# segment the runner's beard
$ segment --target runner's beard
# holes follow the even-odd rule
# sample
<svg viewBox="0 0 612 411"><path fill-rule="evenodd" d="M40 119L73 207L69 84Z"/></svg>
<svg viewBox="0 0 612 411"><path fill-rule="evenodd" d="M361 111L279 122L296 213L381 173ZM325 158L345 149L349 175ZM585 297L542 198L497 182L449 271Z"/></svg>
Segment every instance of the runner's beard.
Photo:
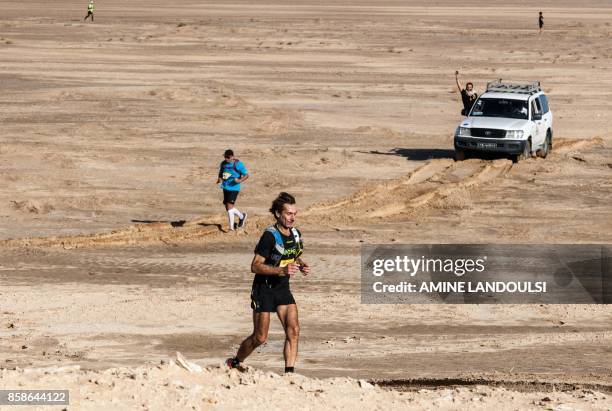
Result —
<svg viewBox="0 0 612 411"><path fill-rule="evenodd" d="M283 228L290 229L293 227L294 223L294 221L289 222L280 218L278 221L278 222Z"/></svg>

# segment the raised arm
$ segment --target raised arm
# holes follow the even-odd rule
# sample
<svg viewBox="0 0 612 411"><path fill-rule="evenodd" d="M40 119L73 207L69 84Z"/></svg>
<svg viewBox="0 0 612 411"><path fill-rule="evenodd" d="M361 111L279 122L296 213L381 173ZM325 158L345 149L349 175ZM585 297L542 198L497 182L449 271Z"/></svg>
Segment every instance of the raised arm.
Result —
<svg viewBox="0 0 612 411"><path fill-rule="evenodd" d="M463 88L462 87L458 79L459 72L457 70L455 73L456 84L458 88L459 92L461 92Z"/></svg>

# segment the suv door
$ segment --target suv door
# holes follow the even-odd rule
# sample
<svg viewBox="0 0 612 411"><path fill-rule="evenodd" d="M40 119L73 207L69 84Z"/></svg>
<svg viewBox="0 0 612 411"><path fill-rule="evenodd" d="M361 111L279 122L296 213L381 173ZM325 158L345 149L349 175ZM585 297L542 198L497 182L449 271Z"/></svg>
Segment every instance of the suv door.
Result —
<svg viewBox="0 0 612 411"><path fill-rule="evenodd" d="M539 148L543 146L546 134L547 129L545 124L543 110L539 98L533 98L530 105L531 109L531 119L534 124L534 129L532 136L532 151L535 151Z"/></svg>
<svg viewBox="0 0 612 411"><path fill-rule="evenodd" d="M546 95L542 94L537 98L540 100L540 103L543 110L543 119L545 127L545 138L546 136L546 131L551 130L551 135L552 133L552 127L553 117L548 105L548 101Z"/></svg>

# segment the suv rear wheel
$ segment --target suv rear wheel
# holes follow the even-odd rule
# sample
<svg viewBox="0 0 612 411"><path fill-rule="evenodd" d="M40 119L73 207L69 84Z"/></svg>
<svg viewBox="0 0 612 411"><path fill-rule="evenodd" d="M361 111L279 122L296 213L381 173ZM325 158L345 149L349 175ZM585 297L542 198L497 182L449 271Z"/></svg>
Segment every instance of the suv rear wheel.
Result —
<svg viewBox="0 0 612 411"><path fill-rule="evenodd" d="M542 158L546 158L550 151L551 151L552 146L551 137L551 133L548 129L545 141L542 147L542 148L537 151L537 155Z"/></svg>

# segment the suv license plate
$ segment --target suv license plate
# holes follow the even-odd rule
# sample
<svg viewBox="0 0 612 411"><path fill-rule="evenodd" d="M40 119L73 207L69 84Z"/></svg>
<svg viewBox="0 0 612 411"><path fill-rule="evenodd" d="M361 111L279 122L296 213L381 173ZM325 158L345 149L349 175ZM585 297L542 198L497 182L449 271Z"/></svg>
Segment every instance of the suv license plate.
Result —
<svg viewBox="0 0 612 411"><path fill-rule="evenodd" d="M495 143L477 143L477 147L480 148L497 148L497 144Z"/></svg>

